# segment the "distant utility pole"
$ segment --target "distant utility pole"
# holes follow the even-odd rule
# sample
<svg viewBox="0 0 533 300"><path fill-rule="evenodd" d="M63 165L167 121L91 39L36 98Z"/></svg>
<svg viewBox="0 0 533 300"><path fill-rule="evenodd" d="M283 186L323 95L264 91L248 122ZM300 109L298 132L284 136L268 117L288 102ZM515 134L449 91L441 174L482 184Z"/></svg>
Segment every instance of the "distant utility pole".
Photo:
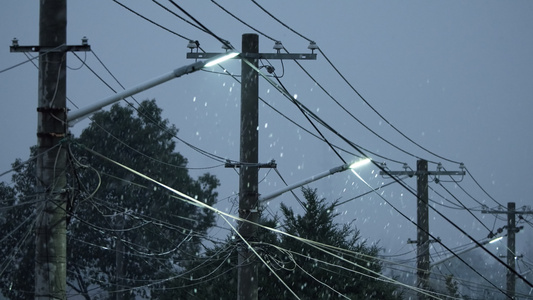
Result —
<svg viewBox="0 0 533 300"><path fill-rule="evenodd" d="M277 60L288 59L316 59L316 54L283 54L279 52L284 47L277 41L274 47L278 53L259 53L259 38L257 34L243 34L241 54L237 58L242 59L241 68L241 128L240 164L226 164L226 167L240 167L239 192L239 217L254 223L258 223L259 217L258 169L262 167L274 167L273 163L263 164L258 164L258 92L259 86L258 81L259 77L257 72L243 60L246 59L258 69L259 59ZM258 264L253 252L244 244L238 251L238 300L258 300ZM249 222L241 222L239 226L239 234L248 242L254 242L256 238L257 227ZM192 52L187 54L187 58L211 58L221 53L196 53ZM191 41L191 52L195 43Z"/></svg>
<svg viewBox="0 0 533 300"><path fill-rule="evenodd" d="M404 175L413 176L417 176L417 238L416 242L417 246L417 287L422 289L425 291L429 290L430 261L429 248L430 241L429 238L429 223L428 206L429 198L428 191L429 175L434 175L438 181L438 176L447 175L465 175L465 171L442 171L439 167L437 171L428 171L428 161L421 159L417 161L417 171L409 170L406 166L404 171L387 171L389 172L380 171L380 175L400 176ZM427 296L419 293L418 300L427 299Z"/></svg>
<svg viewBox="0 0 533 300"><path fill-rule="evenodd" d="M507 264L512 270L516 270L516 265L515 261L517 256L515 251L516 245L516 233L519 232L522 227L516 227L516 214L522 215L523 214L533 214L533 211L524 211L516 212L516 204L513 202L508 202L507 210L482 210L482 213L499 214L507 214L507 226L503 227L507 229ZM506 278L507 280L507 293L513 300L515 296L515 291L516 277L514 272L508 269Z"/></svg>
<svg viewBox="0 0 533 300"><path fill-rule="evenodd" d="M67 154L66 149L59 145L66 136L67 131L66 118L66 52L78 50L85 51L91 50L88 45L76 46L66 46L67 11L66 0L40 0L39 46L18 46L18 40L14 38L11 52L39 52L38 118L37 141L38 150L36 164L36 175L37 193L40 198L35 229L36 238L35 243L35 299L66 299L66 189L66 177L65 173Z"/></svg>

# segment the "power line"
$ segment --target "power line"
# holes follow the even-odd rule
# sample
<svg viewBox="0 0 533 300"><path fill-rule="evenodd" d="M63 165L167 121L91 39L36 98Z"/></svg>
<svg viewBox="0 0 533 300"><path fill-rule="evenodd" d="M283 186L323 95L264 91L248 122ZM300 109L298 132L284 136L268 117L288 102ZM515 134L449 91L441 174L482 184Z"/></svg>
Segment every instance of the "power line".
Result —
<svg viewBox="0 0 533 300"><path fill-rule="evenodd" d="M222 157L208 152L191 144L180 138L173 132L163 124L161 124L152 119L150 116L141 111L133 105L124 99L128 105L153 123L167 133L171 134L175 138L183 143L192 149L205 156L212 159L222 163L226 161L226 159ZM169 165L169 164L158 160L147 155L139 152L138 150L132 148L122 141L103 128L101 125L97 124L93 121L94 124L103 130L118 141L133 150L144 156L148 157L161 163ZM115 93L118 92L114 89L100 76L89 66L85 63L84 63L87 68L102 82ZM99 58L95 55L95 56L102 65L124 90L124 87ZM209 169L219 167L222 165L218 165L209 167L192 168L188 167L176 166L173 167L177 167L189 169ZM132 97L132 99L140 105L140 104L136 99ZM74 53L77 58L81 60L81 58Z"/></svg>
<svg viewBox="0 0 533 300"><path fill-rule="evenodd" d="M197 24L202 28L206 31L205 32L212 36L222 43L225 47L228 47L228 49L234 49L234 48L228 41L221 38L205 26L190 14L175 2L173 0L169 0L170 4L171 3L177 8L184 13Z"/></svg>
<svg viewBox="0 0 533 300"><path fill-rule="evenodd" d="M269 39L275 42L277 41L279 41L261 31L245 22L241 19L239 18L214 0L211 0L212 4L213 3L222 10L229 15L251 29Z"/></svg>
<svg viewBox="0 0 533 300"><path fill-rule="evenodd" d="M420 148L433 155L442 159L458 164L461 162L454 161L441 156L431 151L417 143L402 132L387 119L365 99L362 95L347 79L338 69L331 61L325 53L317 46L318 51L323 55L326 60L330 65L343 80L363 101L366 105L370 108L384 121L396 131L406 139ZM254 0L251 1L272 18L292 32L306 40L310 42L314 42L314 41L306 37L289 26L276 17L271 13L259 4Z"/></svg>
<svg viewBox="0 0 533 300"><path fill-rule="evenodd" d="M152 0L152 2L156 3L157 5L173 15L178 18L190 25L194 27L199 30L204 31L202 32L208 33L206 30L201 27L197 25L177 14L168 8L157 1L156 0Z"/></svg>
<svg viewBox="0 0 533 300"><path fill-rule="evenodd" d="M285 27L297 35L310 42L314 42L312 40L306 37L293 29L287 25L277 18L267 10L260 5L254 0L251 1L272 18Z"/></svg>
<svg viewBox="0 0 533 300"><path fill-rule="evenodd" d="M469 213L472 216L484 227L486 228L490 235L490 233L492 233L491 229L488 228L478 217L473 214L471 210L470 210L455 196L443 185L439 181L440 186L450 195Z"/></svg>
<svg viewBox="0 0 533 300"><path fill-rule="evenodd" d="M331 98L349 114L362 125L368 130L380 138L394 147L405 153L415 157L414 155L400 148L389 142L383 138L374 131L372 130L358 119L345 108L324 88L309 74L297 60L294 60L314 82ZM215 4L225 12L237 20L253 30L270 39L277 42L277 40L271 37L260 31L254 27L245 22L213 0L211 1ZM383 158L387 160L395 162L402 163L386 157L380 155L369 150L365 149L366 151L373 154L374 156ZM333 146L323 137L318 139L320 139L328 144L332 148L335 153L337 151L333 148L338 148ZM282 48L288 53L290 52L284 47ZM279 80L280 76L274 76ZM291 122L293 121L289 119Z"/></svg>
<svg viewBox="0 0 533 300"><path fill-rule="evenodd" d="M191 39L184 36L163 26L152 20L144 16L130 8L116 0L114 0L112 1L116 3L127 10L141 18L158 27L183 39L188 41L191 40Z"/></svg>
<svg viewBox="0 0 533 300"><path fill-rule="evenodd" d="M119 166L125 169L166 189L173 193L180 195L179 199L188 203L205 208L213 211L217 213L222 217L226 216L241 222L251 222L247 220L237 217L230 215L190 197L183 193L169 187L147 176L115 161L114 161L99 153L82 145L81 146L86 150ZM322 247L333 249L340 249L335 247L298 237L275 229L264 226L260 224L254 223L256 226L275 232L285 235L303 242L324 252L334 256L349 263L354 264L353 262L347 261L341 257L337 256L326 250ZM384 276L376 272L377 276L382 277ZM371 270L366 270L372 273L376 273ZM358 265L357 266L366 269L362 266ZM231 223L228 223L231 227Z"/></svg>
<svg viewBox="0 0 533 300"><path fill-rule="evenodd" d="M311 120L309 117L300 106L296 105L300 111L308 121L319 134L322 138L327 144L334 152L345 165L346 163L346 162L343 157L339 154L333 145L328 141L322 133ZM286 94L290 94L289 92L282 83L279 79L280 78L275 77L278 82L280 85L284 90Z"/></svg>
<svg viewBox="0 0 533 300"><path fill-rule="evenodd" d="M273 81L266 77L257 69L255 70L264 77L271 85L277 89L287 98L291 101L297 103L305 109L308 114L312 115L315 120L319 120L320 123L349 144L358 152L365 157L367 157L364 152L359 149L343 136L322 120L300 102L293 97L285 93L282 88L276 85ZM461 228L447 217L433 207L429 206L441 217L469 238L479 244L480 247L500 263L512 271L514 271L496 256L486 249ZM416 197L418 196L406 187L407 186L389 173L384 167L372 160L371 162L385 173L395 179L399 184ZM421 227L401 212L393 205L378 193L375 193L378 195L406 219L420 229L423 230ZM468 263L452 252L455 256L472 269L475 270ZM533 287L525 278L521 277L522 281L523 280ZM427 232L430 237L436 240L434 236L428 232ZM449 248L441 242L437 240L443 247ZM478 275L484 278L480 273L476 271ZM366 183L360 176L359 178ZM503 290L502 293L506 294Z"/></svg>

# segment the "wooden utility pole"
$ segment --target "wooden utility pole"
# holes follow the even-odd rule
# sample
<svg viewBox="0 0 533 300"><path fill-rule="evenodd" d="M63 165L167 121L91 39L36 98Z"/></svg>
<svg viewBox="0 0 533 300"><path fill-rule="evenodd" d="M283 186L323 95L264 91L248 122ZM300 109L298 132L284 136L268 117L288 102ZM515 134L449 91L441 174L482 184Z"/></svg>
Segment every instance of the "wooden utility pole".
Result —
<svg viewBox="0 0 533 300"><path fill-rule="evenodd" d="M38 126L37 130L38 144L38 154L36 170L37 184L37 193L41 199L37 212L37 219L35 227L36 237L35 270L35 299L66 299L66 190L66 177L65 173L67 153L66 149L60 146L55 148L66 135L67 131L66 120L66 52L52 49L66 44L67 8L66 0L40 0L39 45L47 48L40 50L39 69L38 108Z"/></svg>
<svg viewBox="0 0 533 300"><path fill-rule="evenodd" d="M239 192L239 217L257 224L259 218L258 203L258 101L258 73L242 60L241 62L241 93L240 150L240 162L243 164L240 169ZM243 244L238 253L238 299L242 300L247 299L258 299L258 265L254 262L256 261L255 254ZM242 53L249 54L257 54L259 49L259 39L257 34L244 34L242 37ZM239 233L246 241L251 242L256 238L257 226L247 222L242 222L239 226ZM258 58L249 60L254 66L258 67Z"/></svg>
<svg viewBox="0 0 533 300"><path fill-rule="evenodd" d="M241 54L235 58L241 59L241 86L240 159L240 163L227 163L225 167L234 168L240 168L239 187L239 218L255 223L259 220L259 213L258 172L259 168L271 168L276 166L274 162L263 164L258 164L258 94L259 80L258 69L259 59L276 60L302 60L316 60L316 53L299 54L279 53L283 47L280 41L276 42L274 46L278 53L259 53L259 38L257 34L243 34ZM238 288L237 299L242 300L258 300L258 270L257 259L252 250L243 243L238 251ZM257 227L249 222L240 222L239 227L239 234L248 242L253 242L256 238ZM221 54L219 53L204 53L192 52L198 44L191 40L188 47L192 50L187 54L187 58L196 59L208 59ZM308 48L313 51L318 48L313 41ZM226 43L223 48L229 48L230 44Z"/></svg>
<svg viewBox="0 0 533 300"><path fill-rule="evenodd" d="M39 52L38 104L36 178L36 193L39 197L35 227L35 299L66 299L66 216L67 212L66 201L66 176L65 172L67 155L67 150L59 144L67 135L66 112L66 52L71 51L90 51L90 46L83 39L83 45L70 46L66 45L67 13L67 7L66 0L40 0L39 30L39 46L20 46L17 39L13 39L13 44L10 48L10 52Z"/></svg>
<svg viewBox="0 0 533 300"><path fill-rule="evenodd" d="M482 210L482 213L499 214L507 214L507 224L505 227L507 230L507 248L506 261L508 268L506 277L507 281L506 282L507 294L509 297L514 299L515 295L516 275L516 261L517 256L516 251L516 234L522 227L516 226L516 215L533 214L533 211L528 211L524 210L517 212L515 202L508 202L507 209L505 210Z"/></svg>
<svg viewBox="0 0 533 300"><path fill-rule="evenodd" d="M516 270L516 265L515 260L517 256L516 253L516 234L517 230L516 225L516 219L515 210L516 206L514 202L508 202L507 215L508 215L507 222L507 230L508 234L507 243L507 265L511 267L512 270ZM516 278L513 272L509 270L507 272L507 292L510 297L514 299L515 293Z"/></svg>
<svg viewBox="0 0 533 300"><path fill-rule="evenodd" d="M429 199L428 188L428 164L426 160L418 160L417 163L417 240L417 276L418 280L417 287L425 290L429 289L430 262L429 247L429 214L428 203ZM425 295L418 298L426 299Z"/></svg>
<svg viewBox="0 0 533 300"><path fill-rule="evenodd" d="M417 171L409 170L406 166L404 171L380 171L380 175L399 176L406 175L411 176L417 176L417 240L415 241L417 245L417 287L424 291L428 291L430 287L429 283L430 269L430 255L429 251L430 247L429 230L429 219L428 208L429 196L428 191L429 175L435 176L435 181L438 182L439 176L446 175L450 176L455 175L465 175L465 171L443 171L440 164L436 171L428 171L428 161L421 159L417 161ZM424 294L420 293L418 297L420 300L429 298Z"/></svg>

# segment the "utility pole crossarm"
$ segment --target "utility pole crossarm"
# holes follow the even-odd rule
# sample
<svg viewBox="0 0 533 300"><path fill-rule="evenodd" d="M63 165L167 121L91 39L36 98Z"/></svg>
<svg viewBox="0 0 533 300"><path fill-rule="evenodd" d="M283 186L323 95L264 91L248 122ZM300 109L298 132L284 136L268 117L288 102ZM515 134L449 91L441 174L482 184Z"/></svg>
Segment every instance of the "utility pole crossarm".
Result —
<svg viewBox="0 0 533 300"><path fill-rule="evenodd" d="M242 53L234 58L239 59L264 59L273 60L277 59L282 60L292 60L296 59L301 60L316 60L318 54L312 53L304 53L306 54L300 53ZM220 55L220 53L191 53L187 53L187 59L204 59L211 58L215 56Z"/></svg>
<svg viewBox="0 0 533 300"><path fill-rule="evenodd" d="M406 175L410 177L417 176L429 175L438 176L447 175L451 176L458 175L466 175L465 171L416 171L413 170L409 171L380 171L380 175L386 175L399 176Z"/></svg>
<svg viewBox="0 0 533 300"><path fill-rule="evenodd" d="M508 214L509 212L508 210L504 210L488 209L484 209L480 212L487 214ZM533 211L515 211L515 214L520 215L533 215Z"/></svg>
<svg viewBox="0 0 533 300"><path fill-rule="evenodd" d="M24 46L14 45L10 46L10 52L47 52L45 53L54 52L84 52L91 51L91 46L86 44L84 45L66 45L55 47L33 46Z"/></svg>

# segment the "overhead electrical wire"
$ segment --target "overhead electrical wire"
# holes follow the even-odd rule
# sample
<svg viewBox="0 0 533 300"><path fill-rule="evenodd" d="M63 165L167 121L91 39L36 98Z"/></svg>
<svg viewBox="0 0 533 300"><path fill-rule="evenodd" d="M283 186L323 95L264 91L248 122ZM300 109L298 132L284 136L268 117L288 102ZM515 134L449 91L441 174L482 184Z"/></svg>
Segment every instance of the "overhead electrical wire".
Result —
<svg viewBox="0 0 533 300"><path fill-rule="evenodd" d="M335 102L353 118L370 131L380 138L399 150L417 158L421 158L408 152L406 152L398 147L387 141L360 121L341 104L317 81L314 78L299 62L295 60L295 61L306 74ZM211 1L214 3L226 12L239 21L250 28L271 39L272 39L263 33L255 29L255 28L243 21L214 1ZM273 18L284 26L291 30L305 39L309 41L313 41L295 31L275 17L256 2L254 0L253 2ZM364 99L357 91L354 87L350 85L352 88L365 102L369 106L385 121L399 132L399 130L391 124ZM344 76L335 68L335 69L344 80L349 84ZM326 57L327 61L334 67L330 60ZM417 144L420 147L433 154L433 153L424 148ZM288 54L289 52L285 47L284 49ZM436 156L441 158L443 157L434 154ZM402 135L404 134L400 132Z"/></svg>
<svg viewBox="0 0 533 300"><path fill-rule="evenodd" d="M350 142L344 137L337 132L323 121L310 110L297 100L289 94L281 87L280 87L267 77L265 77L263 73L258 70L255 66L248 61L244 59L247 64L253 68L274 87L278 90L287 98L292 102L296 103L306 110L306 112L312 116L316 120L331 131L344 140L358 151L362 155L366 157L364 153ZM458 226L442 214L433 208L431 208L435 211L442 217L455 227L461 231L465 234L470 236L465 232ZM386 174L391 174L381 166L374 161L371 162L379 168ZM417 195L407 188L403 183L398 181L402 186L406 188L409 192L416 196ZM497 257L494 257L502 263ZM390 176L394 178L396 177Z"/></svg>
<svg viewBox="0 0 533 300"><path fill-rule="evenodd" d="M498 204L498 205L503 207L504 206L500 203L487 192L479 183L471 173L467 167L465 167L465 169L468 174L474 181L477 186L491 199Z"/></svg>
<svg viewBox="0 0 533 300"><path fill-rule="evenodd" d="M222 39L216 35L211 31L204 26L193 17L175 3L176 2L170 1L172 3L181 10L189 16L199 24L204 29L203 31L211 35L224 44L228 43L227 42L226 40ZM369 150L365 149L368 152L373 154L378 157L381 157L390 161L396 162L401 164L402 162L396 161L392 159L385 157L382 156ZM276 111L282 115L284 115L269 104L267 102L260 98L263 102ZM297 124L294 124L301 128L309 133L311 133L310 132ZM232 76L234 79L240 83L239 79L238 81L234 76ZM291 119L286 117L289 120L294 123ZM242 20L238 19L245 24ZM324 139L320 139L323 140L324 142Z"/></svg>
<svg viewBox="0 0 533 300"><path fill-rule="evenodd" d="M386 122L397 131L410 141L421 148L434 155L443 159L448 160L432 152L418 144L412 140L400 131L392 124L387 120L372 106L366 100L346 79L331 62L326 56L326 58L332 66L346 82L363 101L373 110ZM419 157L407 152L384 139L378 134L372 130L367 126L361 122L342 105L313 78L297 61L296 62L304 71L317 85L323 89L323 91L351 116L366 128L379 137L394 147L405 153L420 159ZM236 19L253 30L257 30L231 13L227 10L214 1L211 1L219 7ZM474 216L482 225L490 231L478 218ZM326 140L326 141L331 147L331 144ZM259 31L258 32L264 35L265 34ZM276 19L278 22L282 23L282 22ZM468 212L473 215L471 211ZM284 48L287 53L289 52ZM464 205L462 206L466 209ZM282 25L286 26L285 24ZM307 40L311 41L310 39Z"/></svg>
<svg viewBox="0 0 533 300"><path fill-rule="evenodd" d="M179 6L172 1L170 0L171 4L172 3L183 11ZM211 35L215 36L218 40L222 40L219 37L213 34ZM461 229L457 226L458 225L452 224L456 226L456 228ZM449 219L447 219L447 218L443 216L445 219L449 221ZM193 21L194 20L198 23L200 22L197 22L193 17ZM202 26L203 28L203 25Z"/></svg>
<svg viewBox="0 0 533 300"><path fill-rule="evenodd" d="M181 138L169 131L169 129L160 124L134 106L130 103L126 101L129 105L131 107L167 133L172 134L172 136L186 145L192 149L205 156L221 163L225 163L226 159L220 156L210 153L195 146L187 142ZM122 144L142 155L163 164L175 167L189 169L207 169L216 168L222 166L222 164L214 166L206 167L200 167L196 168L188 167L178 166L171 164L158 160L139 151L130 147L130 146L113 135L100 125L93 122L94 124L118 141ZM85 63L84 63L87 68L110 89L117 94L117 91L113 88L100 76L89 66ZM99 58L96 58L108 72L117 82L124 90L124 87ZM78 59L82 60L79 56L74 53ZM138 104L137 100L134 99Z"/></svg>
<svg viewBox="0 0 533 300"><path fill-rule="evenodd" d="M324 122L303 104L290 95L285 93L282 88L276 85L273 81L266 77L250 62L244 59L245 62L253 68L274 87L280 91L283 95L291 101L296 103L302 106L308 114L312 115L314 119L318 121L327 128L349 144L364 157L369 157L348 140ZM428 206L441 217L461 232L472 240L475 241L470 235L447 217L433 207ZM384 167L372 160L371 161L372 163L390 177L395 179L399 184L416 197L418 196L414 193L402 182L388 172ZM378 193L375 193L378 195L406 219L421 230L426 231L400 211L393 205ZM479 245L479 246L500 263L508 268L512 273L512 268L506 264L476 241ZM467 263L458 256L455 256L462 261L466 265L475 270ZM523 277L520 278L533 287L533 285ZM434 239L436 239L431 233L427 232L428 235ZM439 242L442 246L447 248L447 246ZM485 278L478 272L476 273L483 278ZM361 177L359 177L362 181L366 183ZM502 289L502 293L506 294ZM374 189L370 186L371 189Z"/></svg>
<svg viewBox="0 0 533 300"><path fill-rule="evenodd" d="M311 120L308 115L304 112L303 108L297 105L296 105L300 111L305 117L308 121L319 134L322 138L334 152L341 161L345 164L347 163L345 159L341 156L333 146L325 137L322 133ZM289 92L282 83L279 78L275 77L279 84L284 90L286 94L290 94Z"/></svg>
<svg viewBox="0 0 533 300"><path fill-rule="evenodd" d="M454 195L441 183L438 184L451 196L470 214L472 216L490 233L488 234L492 234L492 230L487 227L477 216L473 214L471 210L466 207L458 198Z"/></svg>
<svg viewBox="0 0 533 300"><path fill-rule="evenodd" d="M309 74L297 60L294 60L315 83L331 98L347 112L357 121L371 132L386 142L390 144L394 147L405 153L415 157L414 155L398 147L387 141L363 123L352 114L349 112L326 90ZM216 2L212 0L212 2L225 12L246 26L253 30L270 39L274 41L279 41L275 39L256 29L256 28L245 22ZM383 158L390 161L402 164L404 163L382 156L367 149L364 149L368 152L373 154L374 156ZM320 139L324 141L329 144L327 145L333 146L324 138ZM288 53L290 52L284 47L282 48ZM277 78L281 78L280 76L274 76ZM274 109L271 105L270 108ZM294 121L288 119L292 122ZM333 151L336 152L334 148Z"/></svg>
<svg viewBox="0 0 533 300"><path fill-rule="evenodd" d="M191 39L172 30L166 27L161 25L137 12L125 5L116 0L111 0L116 3L125 9L136 15L141 18L160 28L181 38L185 40L190 41Z"/></svg>
<svg viewBox="0 0 533 300"><path fill-rule="evenodd" d="M383 137L364 123L352 113L344 106L323 87L297 60L293 60L304 72L323 92L343 110L351 117L367 130L383 141L399 151L404 153L414 158L421 159L421 157L407 151L394 144ZM284 47L283 49L288 53L291 53ZM432 162L435 163L437 162Z"/></svg>
<svg viewBox="0 0 533 300"><path fill-rule="evenodd" d="M257 32L263 36L275 42L277 41L279 41L261 31L245 22L241 19L239 18L214 0L211 0L212 4L213 3L229 15L254 31Z"/></svg>
<svg viewBox="0 0 533 300"><path fill-rule="evenodd" d="M323 51L318 46L318 51L323 55L326 60L330 65L343 80L363 101L368 107L372 110L384 121L396 131L405 138L409 141L425 151L437 157L442 159L453 163L460 164L460 162L449 159L439 155L431 151L417 143L402 132L382 115L379 111L372 106L346 78L331 61ZM276 21L297 35L310 42L314 42L313 40L306 37L289 26L276 17L262 6L254 0L251 0L254 4Z"/></svg>
<svg viewBox="0 0 533 300"><path fill-rule="evenodd" d="M220 42L229 49L234 49L234 48L228 41L221 38L213 32L210 30L195 18L185 10L182 7L172 0L167 0L171 3L177 8L185 14L198 25L205 30L205 32L217 39Z"/></svg>
<svg viewBox="0 0 533 300"><path fill-rule="evenodd" d="M307 208L304 204L302 200L296 195L297 194L292 190L290 191L293 196L303 209L307 212ZM275 171L278 175L282 181L286 186L288 186L287 182L285 180L277 168L278 167L274 168Z"/></svg>
<svg viewBox="0 0 533 300"><path fill-rule="evenodd" d="M505 295L510 298L511 298L506 292L499 288L491 282L478 271L473 267L469 264L456 253L429 232L426 231L416 223L401 212L393 205L378 193L376 192L377 195L385 201L396 211L408 220L420 230L425 231L426 234L446 249L457 258L470 269L476 273L479 276L499 290ZM484 248L482 244L478 242L474 239L467 233L454 223L437 210L433 208L433 212L434 211L446 220L465 235L469 237L473 241L480 247L509 269L512 270L510 267L485 248ZM373 188L370 185L359 176L360 180L364 182L369 188ZM399 184L403 186L403 182L398 182ZM408 191L410 190L406 188Z"/></svg>
<svg viewBox="0 0 533 300"><path fill-rule="evenodd" d="M208 33L205 29L197 25L190 21L179 15L162 4L155 0L152 0L152 3L153 2L162 8L176 17L180 19L190 25L203 32Z"/></svg>
<svg viewBox="0 0 533 300"><path fill-rule="evenodd" d="M368 102L335 66L327 56L322 50L323 49L317 48L331 66L351 89L363 100L365 104L371 108L375 113L391 127L405 138L420 148L433 155L444 160L455 163L460 164L460 162L449 159L439 155L433 152L419 144L410 138L402 132L395 126L391 123ZM308 41L311 42L313 41L296 31L276 17L256 2L257 1L252 0L252 2L267 14L279 23L294 33ZM476 183L492 200L499 204L499 202L489 195L473 177L469 172L467 173L473 178ZM296 63L312 78L310 74L295 60ZM319 85L319 87L323 88L317 81L313 79L313 81ZM477 201L467 193L473 200ZM328 95L329 93L323 89ZM335 101L342 107L337 101ZM242 22L239 18L238 20Z"/></svg>
<svg viewBox="0 0 533 300"><path fill-rule="evenodd" d="M248 222L265 229L279 233L304 242L310 246L314 247L321 251L325 252L349 263L353 264L353 262L348 261L327 251L322 247L332 248L339 249L334 247L324 244L294 236L284 232L255 223L249 221L226 213L212 207L206 204L161 183L131 168L117 162L99 153L80 144L80 146L87 151L106 160L139 176L158 185L167 190L178 195L180 200L191 204L199 207L206 208L215 212L221 216L228 217L243 222ZM366 269L369 271L380 277L383 277L383 275L379 273ZM362 266L357 265L360 267L367 269ZM227 222L232 226L231 223Z"/></svg>
<svg viewBox="0 0 533 300"><path fill-rule="evenodd" d="M354 197L352 197L348 199L343 201L336 204L336 206L339 206L356 199L361 198L367 195L378 191L397 182L397 181L394 180L386 184L382 184L382 185L376 188L366 192ZM398 179L401 181L402 181L409 177L408 176L405 176Z"/></svg>

